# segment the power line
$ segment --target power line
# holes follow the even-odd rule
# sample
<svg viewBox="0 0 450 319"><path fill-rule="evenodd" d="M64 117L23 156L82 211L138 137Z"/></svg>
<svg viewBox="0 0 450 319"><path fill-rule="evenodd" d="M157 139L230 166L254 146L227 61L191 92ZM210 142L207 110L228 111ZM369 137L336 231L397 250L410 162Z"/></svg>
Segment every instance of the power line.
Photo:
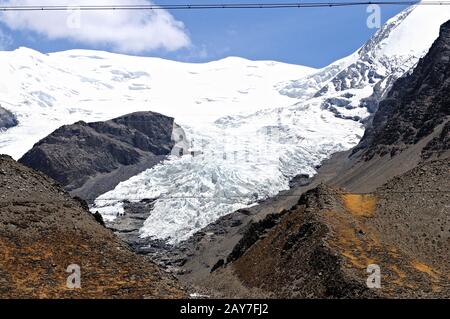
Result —
<svg viewBox="0 0 450 319"><path fill-rule="evenodd" d="M129 202L136 203L136 201L143 202L143 201L162 200L194 199L203 199L207 200L218 199L254 199L254 196L248 195L241 195L219 196L176 196L170 195L172 196L163 196L155 199L141 198L117 198L113 197L109 198L105 198L87 199L89 201L93 201L93 200L101 202L107 201ZM355 193L342 191L343 192L336 191L324 192L325 195L362 195L360 196L369 195L375 196L392 195L403 195L426 194L450 194L450 191L442 190L431 190L429 191L424 190L420 191L389 191L367 192L359 192ZM272 199L277 197L282 198L294 198L301 197L302 194L278 194L269 198ZM266 197L264 196L258 199L262 199Z"/></svg>
<svg viewBox="0 0 450 319"><path fill-rule="evenodd" d="M306 8L342 7L357 6L380 5L410 6L413 5L450 5L450 1L429 1L425 2L417 1L371 1L351 2L347 1L341 2L306 2L284 3L244 3L222 4L168 4L128 5L87 5L79 6L45 5L21 6L0 6L0 11L56 11L79 10L88 11L111 10L193 10L216 9L273 9Z"/></svg>
<svg viewBox="0 0 450 319"><path fill-rule="evenodd" d="M108 201L131 203L136 204L144 202L151 203L158 200L169 200L192 199L202 199L206 200L219 199L254 199L254 196L238 195L232 196L164 196L157 198L123 198L115 197L100 199L102 198L83 198L83 200L89 201L110 202ZM358 195L362 196L366 195L379 196L394 195L398 196L403 195L412 195L425 194L432 195L443 194L445 195L450 194L450 191L444 190L423 190L419 191L385 191L365 192L361 192L331 191L324 192L323 195ZM30 200L23 200L19 199L15 200L0 200L0 204L14 205L19 204L51 203L66 203L75 199L71 198L66 199ZM300 198L304 193L300 194L278 194L266 199L283 198ZM259 199L264 201L264 196Z"/></svg>

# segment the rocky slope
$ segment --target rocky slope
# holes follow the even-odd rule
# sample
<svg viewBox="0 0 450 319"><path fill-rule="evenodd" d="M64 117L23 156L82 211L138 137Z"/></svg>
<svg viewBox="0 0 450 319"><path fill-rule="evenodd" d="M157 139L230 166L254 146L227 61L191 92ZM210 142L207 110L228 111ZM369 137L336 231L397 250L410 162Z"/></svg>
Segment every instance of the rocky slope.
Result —
<svg viewBox="0 0 450 319"><path fill-rule="evenodd" d="M379 108L359 144L351 151L335 155L323 164L327 168L333 167L335 173L330 177L329 184L340 186L352 191L371 192L394 176L407 172L426 160L449 157L450 153L450 101L449 91L450 75L449 67L450 51L450 22L442 24L439 38L435 41L428 54L420 60L417 66L412 73L396 81L384 100L379 103Z"/></svg>
<svg viewBox="0 0 450 319"><path fill-rule="evenodd" d="M450 293L449 265L446 261L449 257L450 223L448 207L450 197L447 191L449 186L449 168L450 160L446 159L428 162L407 173L392 180L371 194L361 195L322 185L304 194L297 205L284 214L277 216L278 221L269 228L265 227L254 243L235 257L232 251L229 267L245 286L258 288L274 297L293 298L315 297L340 298L371 297L448 297ZM368 277L366 270L372 263L381 267L382 289L368 289L365 282ZM237 247L241 247L250 235L245 235Z"/></svg>
<svg viewBox="0 0 450 319"><path fill-rule="evenodd" d="M450 162L448 121L450 100L447 86L450 76L447 71L450 22L441 27L440 37L412 73L395 82L387 98L383 100L365 137L354 150L336 154L322 165L317 175L306 185L297 186L273 199L250 209L232 214L205 229L195 237L179 270L180 277L212 295L227 296L263 296L291 298L312 297L316 298L403 297L450 297L449 252ZM381 267L382 289L368 289L366 268L372 263ZM219 288L219 292L209 289L210 283Z"/></svg>
<svg viewBox="0 0 450 319"><path fill-rule="evenodd" d="M393 156L409 146L417 143L425 137L433 133L437 126L443 123L448 123L440 128L444 139L448 132L448 125L450 114L450 28L450 21L442 26L439 39L435 42L427 55L420 61L412 74L397 81L387 96L380 104L372 124L365 133L359 147L355 151L364 148L363 158L368 159L377 154L382 156L388 154ZM447 151L450 147L449 143L442 143L441 151ZM429 157L426 151L430 151L434 148L431 145L424 150L424 155Z"/></svg>
<svg viewBox="0 0 450 319"><path fill-rule="evenodd" d="M104 122L87 123L81 122L61 127L39 142L18 161L23 164L44 173L57 181L73 194L88 200L93 200L99 195L111 190L121 182L153 166L168 156L175 145L171 135L177 127L172 118L151 112L137 112Z"/></svg>
<svg viewBox="0 0 450 319"><path fill-rule="evenodd" d="M136 255L110 231L98 223L81 202L73 199L53 180L44 175L22 165L7 156L0 156L0 251L0 298L178 298L185 297L185 293L176 280L143 257ZM66 272L67 267L74 264L81 266L81 289L70 290L66 285L67 279L70 274Z"/></svg>

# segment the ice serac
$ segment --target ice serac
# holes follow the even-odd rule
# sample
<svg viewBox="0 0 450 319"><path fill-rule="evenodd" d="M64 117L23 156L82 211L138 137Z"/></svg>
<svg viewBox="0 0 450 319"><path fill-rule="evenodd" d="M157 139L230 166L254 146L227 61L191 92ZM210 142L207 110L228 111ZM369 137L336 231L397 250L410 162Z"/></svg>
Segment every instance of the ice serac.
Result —
<svg viewBox="0 0 450 319"><path fill-rule="evenodd" d="M153 208L141 230L141 236L167 240L171 243L177 243L189 237L221 216L275 195L281 190L288 189L290 179L299 174L314 175L316 166L333 153L351 148L358 142L363 133L362 124L354 121L337 118L330 112L325 112L318 107L310 106L303 109L297 107L262 111L249 116L227 117L213 123L193 128L185 128L191 146L190 150L195 156L188 155L180 158L172 158L120 184L112 191L102 195L96 201L92 211L99 211L108 220L114 220L118 212L123 212L123 200L108 201L113 198L122 199L137 203L147 199L157 199L154 203Z"/></svg>

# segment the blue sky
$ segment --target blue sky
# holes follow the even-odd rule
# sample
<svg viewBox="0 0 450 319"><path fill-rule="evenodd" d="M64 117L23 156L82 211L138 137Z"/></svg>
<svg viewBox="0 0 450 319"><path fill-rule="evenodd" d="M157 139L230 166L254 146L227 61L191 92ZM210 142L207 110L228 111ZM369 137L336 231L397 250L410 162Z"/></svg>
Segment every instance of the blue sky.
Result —
<svg viewBox="0 0 450 319"><path fill-rule="evenodd" d="M50 52L77 48L113 51L150 56L155 56L182 61L199 62L214 60L229 56L236 56L258 60L273 60L316 67L322 67L355 51L377 30L366 27L367 14L365 5L361 7L284 9L269 10L265 9L249 10L226 10L174 11L170 12L173 19L184 24L183 32L189 39L189 45L185 45L186 39L180 38L176 40L180 47L171 47L167 43L159 47L130 52L123 48L105 43L97 42L93 39L79 38L44 32L18 26L16 22L5 22L1 16L0 32L4 49L14 49L21 46L25 46L44 52ZM404 6L381 6L381 18L383 23L406 7ZM212 1L198 1L188 0L190 4L201 3L212 3ZM288 2L284 0L261 1L257 3L272 2ZM33 14L46 15L42 12ZM164 36L165 41L171 36ZM117 41L126 42L122 38ZM145 33L139 36L146 37ZM31 20L36 20L34 15ZM175 1L169 3L181 3Z"/></svg>

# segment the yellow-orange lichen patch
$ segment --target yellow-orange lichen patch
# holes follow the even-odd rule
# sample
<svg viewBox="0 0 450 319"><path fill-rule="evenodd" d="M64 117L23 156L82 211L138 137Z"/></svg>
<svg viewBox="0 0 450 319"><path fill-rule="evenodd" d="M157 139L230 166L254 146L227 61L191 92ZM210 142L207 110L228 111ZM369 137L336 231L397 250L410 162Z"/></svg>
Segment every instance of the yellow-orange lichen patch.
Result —
<svg viewBox="0 0 450 319"><path fill-rule="evenodd" d="M352 214L352 215L366 217L371 217L374 215L376 204L376 199L374 195L368 194L343 194L342 197L346 210Z"/></svg>
<svg viewBox="0 0 450 319"><path fill-rule="evenodd" d="M376 234L365 226L363 222L358 220L347 214L343 214L337 211L329 210L324 210L324 217L327 219L326 223L330 226L331 236L327 238L327 243L332 247L340 252L341 256L343 256L347 267L351 268L364 269L371 264L376 263L375 253L381 244Z"/></svg>
<svg viewBox="0 0 450 319"><path fill-rule="evenodd" d="M404 280L406 277L406 273L402 270L396 265L392 265L391 268L392 271L397 275L397 279L392 282L397 285L401 285Z"/></svg>
<svg viewBox="0 0 450 319"><path fill-rule="evenodd" d="M360 252L356 252L358 256L356 256L350 252L346 251L341 251L341 255L345 257L348 264L346 265L350 266L350 265L359 269L365 269L370 265L375 263L375 259L367 257L366 255L361 255Z"/></svg>
<svg viewBox="0 0 450 319"><path fill-rule="evenodd" d="M418 261L413 261L412 264L413 267L419 271L423 273L425 273L435 280L439 280L440 274L437 270L435 270L431 267L430 266Z"/></svg>

